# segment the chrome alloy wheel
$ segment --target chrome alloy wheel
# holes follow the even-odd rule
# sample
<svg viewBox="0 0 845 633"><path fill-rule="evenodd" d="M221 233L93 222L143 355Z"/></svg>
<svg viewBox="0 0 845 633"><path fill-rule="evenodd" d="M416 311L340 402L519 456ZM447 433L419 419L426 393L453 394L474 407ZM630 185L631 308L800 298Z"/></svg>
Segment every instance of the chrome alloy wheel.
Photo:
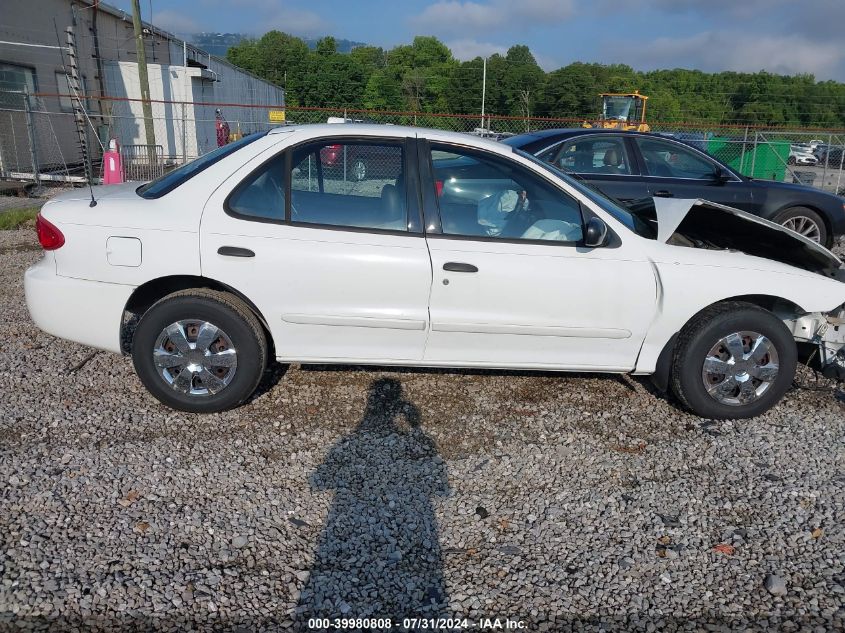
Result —
<svg viewBox="0 0 845 633"><path fill-rule="evenodd" d="M749 331L743 331L730 334L719 340L708 353L704 361L702 371L702 380L709 395L721 404L736 406L746 405L757 400L769 389L778 376L779 368L777 351L771 341L760 333Z"/></svg>
<svg viewBox="0 0 845 633"><path fill-rule="evenodd" d="M819 227L815 221L807 216L797 215L784 221L781 225L819 244L821 240L821 232Z"/></svg>
<svg viewBox="0 0 845 633"><path fill-rule="evenodd" d="M161 331L154 345L153 356L155 367L164 381L177 391L194 396L212 395L218 393L230 384L235 375L237 367L237 351L226 333L210 322L189 319L176 322L171 324Z"/></svg>

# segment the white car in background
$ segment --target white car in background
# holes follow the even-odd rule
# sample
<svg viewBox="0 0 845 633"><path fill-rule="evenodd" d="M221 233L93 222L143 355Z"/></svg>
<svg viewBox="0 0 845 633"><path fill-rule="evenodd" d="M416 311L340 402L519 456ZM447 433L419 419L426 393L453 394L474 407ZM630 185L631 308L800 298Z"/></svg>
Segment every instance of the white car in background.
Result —
<svg viewBox="0 0 845 633"><path fill-rule="evenodd" d="M790 152L787 161L789 165L795 165L814 166L819 162L818 158L814 155L813 151L809 145L796 145L794 144L790 146Z"/></svg>
<svg viewBox="0 0 845 633"><path fill-rule="evenodd" d="M25 273L27 305L35 323L50 334L116 353L131 353L138 376L154 396L172 408L211 413L244 403L254 391L269 361L447 367L471 367L649 374L696 414L713 418L749 417L772 408L790 386L797 361L810 359L828 375L845 376L845 290L837 258L821 246L785 228L734 209L701 201L657 199L651 213L634 214L530 155L492 141L444 131L359 124L288 126L245 138L210 153L150 183L119 185L69 192L44 205L37 226L45 256ZM383 177L356 180L340 162L324 170L322 155L355 156L362 148L381 159ZM129 313L140 318L128 349L122 345Z"/></svg>

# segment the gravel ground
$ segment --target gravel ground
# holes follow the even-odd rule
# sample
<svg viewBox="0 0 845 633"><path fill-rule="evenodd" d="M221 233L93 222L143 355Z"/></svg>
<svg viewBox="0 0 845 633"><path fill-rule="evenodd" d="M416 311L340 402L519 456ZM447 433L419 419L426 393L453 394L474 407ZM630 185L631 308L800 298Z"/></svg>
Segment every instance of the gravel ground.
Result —
<svg viewBox="0 0 845 633"><path fill-rule="evenodd" d="M40 255L30 231L0 232L0 393L0 629L75 630L306 630L308 617L440 616L519 619L528 630L773 630L818 632L845 629L845 397L831 385L806 381L769 414L750 421L713 423L688 415L644 382L627 377L275 367L252 402L235 411L205 417L168 411L145 393L127 359L54 339L31 325L23 302L22 273Z"/></svg>
<svg viewBox="0 0 845 633"><path fill-rule="evenodd" d="M39 208L48 200L60 193L70 190L72 188L65 186L50 186L45 188L42 195L37 197L30 197L0 194L0 213L11 210L27 208Z"/></svg>

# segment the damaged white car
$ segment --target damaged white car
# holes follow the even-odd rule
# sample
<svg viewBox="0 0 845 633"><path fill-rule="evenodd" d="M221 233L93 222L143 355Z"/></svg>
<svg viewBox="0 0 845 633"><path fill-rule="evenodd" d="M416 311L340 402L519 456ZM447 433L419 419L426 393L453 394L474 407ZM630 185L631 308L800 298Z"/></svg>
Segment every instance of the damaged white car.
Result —
<svg viewBox="0 0 845 633"><path fill-rule="evenodd" d="M253 394L270 358L285 362L526 369L649 374L693 412L709 418L749 418L775 405L791 385L797 361L805 361L836 379L845 377L845 286L838 259L823 247L782 227L742 212L701 201L657 200L655 206L631 212L527 154L498 143L457 133L392 126L313 125L284 127L236 141L146 184L134 183L69 192L44 205L37 226L45 257L25 273L27 303L34 322L49 333L98 348L131 355L139 378L157 399L182 411L213 412L237 406Z"/></svg>

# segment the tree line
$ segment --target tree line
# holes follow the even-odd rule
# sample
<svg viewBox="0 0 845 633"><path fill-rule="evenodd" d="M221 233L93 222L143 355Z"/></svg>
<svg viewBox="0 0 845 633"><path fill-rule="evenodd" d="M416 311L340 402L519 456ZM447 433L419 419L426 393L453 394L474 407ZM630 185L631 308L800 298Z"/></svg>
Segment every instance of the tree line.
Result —
<svg viewBox="0 0 845 633"><path fill-rule="evenodd" d="M810 74L787 76L765 72L749 73L727 72L711 73L681 69L641 72L621 63L608 65L576 62L550 72L543 71L526 45L513 45L505 55L495 54L487 59L486 113L495 115L594 118L599 111L599 93L639 91L648 96L648 120L664 122L845 127L845 84L832 81L818 81ZM467 114L477 115L481 108L483 58L462 62L455 59L449 48L435 37L416 36L412 43L387 50L373 46L358 46L348 53L338 52L334 37L321 38L312 51L303 39L273 30L259 38L245 40L227 50L227 60L285 89L288 106L299 106Z"/></svg>

